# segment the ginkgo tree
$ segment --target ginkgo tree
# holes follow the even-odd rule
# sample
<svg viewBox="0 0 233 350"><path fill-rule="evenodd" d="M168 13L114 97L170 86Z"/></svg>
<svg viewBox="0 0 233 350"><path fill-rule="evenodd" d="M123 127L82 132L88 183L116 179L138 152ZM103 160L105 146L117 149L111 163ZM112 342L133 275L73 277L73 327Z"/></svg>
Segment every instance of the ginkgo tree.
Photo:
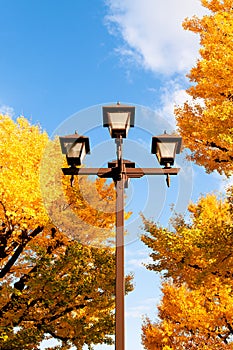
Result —
<svg viewBox="0 0 233 350"><path fill-rule="evenodd" d="M190 96L190 100L175 109L175 112L179 131L183 139L185 146L191 150L191 159L200 165L204 166L208 172L216 170L220 173L231 174L233 169L233 85L232 77L233 69L233 11L232 0L201 0L203 6L207 8L210 12L202 18L194 17L190 19L186 19L183 25L185 29L197 34L200 36L200 57L197 62L188 75L191 85L187 92Z"/></svg>
<svg viewBox="0 0 233 350"><path fill-rule="evenodd" d="M219 199L214 195L209 195L200 199L196 205L192 204L189 206L190 218L187 223L183 217L177 216L173 221L173 229L169 230L158 226L154 222L145 220L145 228L148 233L142 236L142 240L152 251L151 256L154 262L147 266L151 270L162 273L164 279L162 287L163 297L158 308L158 322L153 322L148 319L143 324L143 344L147 350L206 349L232 349L233 345L233 257L233 211L232 192L229 192L227 199Z"/></svg>
<svg viewBox="0 0 233 350"><path fill-rule="evenodd" d="M74 346L78 349L100 343L112 344L114 331L115 281L115 255L109 240L113 238L115 217L113 208L115 204L115 190L113 184L107 184L102 178L95 181L82 178L71 187L68 178L62 176L61 168L63 161L57 140L51 141L46 133L37 126L31 125L23 116L13 121L10 117L1 115L0 120L0 254L1 279L0 320L1 331L0 340L0 348L4 350L11 349L38 349L42 340L53 337L62 343L54 348L68 349ZM132 290L131 275L126 277L126 292Z"/></svg>
<svg viewBox="0 0 233 350"><path fill-rule="evenodd" d="M149 318L145 319L142 329L142 342L146 350L190 350L203 349L208 350L233 349L233 242L233 191L231 187L224 198L219 198L215 195L209 195L200 198L197 204L190 204L188 221L178 215L173 219L171 229L166 229L151 221L144 219L145 229L147 233L142 236L142 241L152 250L151 257L154 262L146 267L163 275L162 289L163 296L158 308L157 321L153 322ZM228 176L232 175L233 167L233 85L231 77L233 72L233 7L232 0L201 0L203 6L210 11L201 19L194 16L183 23L184 28L200 35L200 57L188 76L192 85L187 91L190 96L190 100L175 109L177 124L185 145L191 152L190 159L194 161L199 165L204 166L207 172L217 171Z"/></svg>

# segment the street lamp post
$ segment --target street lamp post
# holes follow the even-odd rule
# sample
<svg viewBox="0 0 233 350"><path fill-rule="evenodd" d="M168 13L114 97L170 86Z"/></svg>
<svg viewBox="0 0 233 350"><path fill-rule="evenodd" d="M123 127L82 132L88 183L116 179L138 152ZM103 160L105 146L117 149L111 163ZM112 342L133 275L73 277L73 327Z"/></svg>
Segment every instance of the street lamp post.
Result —
<svg viewBox="0 0 233 350"><path fill-rule="evenodd" d="M125 350L125 323L124 300L125 291L124 270L124 188L127 188L128 179L133 178L140 178L145 175L165 175L168 187L170 184L170 175L177 175L180 169L170 167L174 164L175 154L180 153L182 140L180 136L164 134L152 138L152 145L151 152L156 155L160 163L165 168L136 168L135 163L124 159L122 149L123 139L127 137L129 129L134 126L135 110L135 106L121 105L118 102L117 105L103 107L103 126L108 127L111 137L115 139L117 160L108 163L108 168L77 168L81 163L86 154L90 153L89 138L76 134L60 137L62 153L66 154L67 162L70 167L61 169L65 175L70 175L72 184L75 175L96 175L103 178L112 178L115 184L116 190L116 284L115 291L116 295L115 308L115 350Z"/></svg>

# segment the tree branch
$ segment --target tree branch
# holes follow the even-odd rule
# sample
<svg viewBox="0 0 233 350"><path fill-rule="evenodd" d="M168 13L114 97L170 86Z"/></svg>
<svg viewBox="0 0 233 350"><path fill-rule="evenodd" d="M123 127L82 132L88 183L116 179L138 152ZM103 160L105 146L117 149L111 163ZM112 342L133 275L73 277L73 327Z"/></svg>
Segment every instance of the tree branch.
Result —
<svg viewBox="0 0 233 350"><path fill-rule="evenodd" d="M30 240L40 233L43 229L44 228L39 226L21 243L15 251L11 258L8 260L6 264L0 272L0 278L6 277L5 276L8 272L9 274L9 272L11 268L15 263L19 257L23 250Z"/></svg>

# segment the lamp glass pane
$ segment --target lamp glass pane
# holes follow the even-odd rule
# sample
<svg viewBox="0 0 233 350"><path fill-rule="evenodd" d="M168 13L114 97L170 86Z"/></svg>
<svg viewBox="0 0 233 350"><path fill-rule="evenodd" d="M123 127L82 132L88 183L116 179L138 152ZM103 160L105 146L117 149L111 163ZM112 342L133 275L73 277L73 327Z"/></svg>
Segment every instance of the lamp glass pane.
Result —
<svg viewBox="0 0 233 350"><path fill-rule="evenodd" d="M66 150L66 154L68 154L68 153L71 148L73 144L73 142L64 142L63 144Z"/></svg>
<svg viewBox="0 0 233 350"><path fill-rule="evenodd" d="M81 152L83 145L83 143L78 143L74 144L68 144L68 149L67 156L71 158L80 158L81 156L83 157L81 153L85 153L86 152Z"/></svg>
<svg viewBox="0 0 233 350"><path fill-rule="evenodd" d="M82 164L84 157L85 159L86 153L86 149L84 145L84 143L80 153L80 163Z"/></svg>
<svg viewBox="0 0 233 350"><path fill-rule="evenodd" d="M174 142L166 143L163 142L159 143L158 142L158 146L161 159L162 158L174 158L175 156L176 143L172 143Z"/></svg>
<svg viewBox="0 0 233 350"><path fill-rule="evenodd" d="M127 127L127 123L128 125L130 121L129 118L129 113L125 113L121 112L123 113L108 113L109 120L109 124L110 124L112 129L114 129L125 130Z"/></svg>

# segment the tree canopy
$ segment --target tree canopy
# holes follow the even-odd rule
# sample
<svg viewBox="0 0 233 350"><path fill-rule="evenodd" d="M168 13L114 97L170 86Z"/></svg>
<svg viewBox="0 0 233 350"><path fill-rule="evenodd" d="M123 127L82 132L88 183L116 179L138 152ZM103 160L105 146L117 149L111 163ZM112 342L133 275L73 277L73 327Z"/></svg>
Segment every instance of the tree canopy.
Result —
<svg viewBox="0 0 233 350"><path fill-rule="evenodd" d="M164 228L149 220L144 219L146 233L142 237L142 241L152 250L151 257L154 261L146 268L159 273L163 276L162 290L163 296L158 308L157 319L154 323L149 318L145 319L142 329L142 342L146 350L190 350L203 349L207 350L228 349L233 349L233 245L233 188L229 188L226 196L220 198L216 195L210 194L199 199L198 203L189 205L189 219L185 220L184 216L178 215L172 220L170 229ZM232 0L202 0L202 3L210 12L202 18L193 17L184 21L184 28L200 35L200 57L188 76L192 85L187 91L191 99L175 110L179 131L184 141L185 146L190 149L191 153L190 159L205 167L208 172L217 171L228 176L232 175L233 165L233 85L231 77L233 72L233 13Z"/></svg>
<svg viewBox="0 0 233 350"><path fill-rule="evenodd" d="M158 309L158 322L153 323L148 318L143 325L143 343L146 349L151 350L161 349L165 350L172 349L232 349L233 321L233 273L233 210L232 193L228 193L228 199L222 200L218 199L213 195L201 198L197 204L189 205L190 221L186 222L182 217L178 216L173 220L173 229L169 230L161 227L150 221L145 220L145 226L147 234L143 235L142 240L153 251L151 255L154 262L148 266L149 269L163 274L164 280L162 288L163 296L161 303Z"/></svg>
<svg viewBox="0 0 233 350"><path fill-rule="evenodd" d="M191 100L176 108L175 112L179 131L183 139L185 146L191 150L191 159L200 165L204 166L209 173L216 169L219 173L231 174L233 169L233 83L232 79L233 67L233 47L232 43L233 37L233 12L231 0L202 0L203 6L210 10L209 14L200 19L195 16L190 19L186 19L183 25L185 29L194 32L200 36L200 57L197 61L196 65L192 68L188 76L192 85L187 91L191 98Z"/></svg>
<svg viewBox="0 0 233 350"><path fill-rule="evenodd" d="M114 221L115 190L113 184L108 185L102 178L95 181L82 178L71 187L68 178L61 175L61 167L63 163L57 141L50 141L47 134L37 126L33 126L23 116L13 121L10 117L0 115L0 230L0 287L1 291L0 310L0 324L1 328L0 349L38 349L42 340L52 337L62 342L56 349L68 349L74 346L81 350L85 344L89 346L100 343L111 343L114 332L115 284L115 256L113 248L105 243L114 236ZM131 276L126 276L126 292L132 291Z"/></svg>

